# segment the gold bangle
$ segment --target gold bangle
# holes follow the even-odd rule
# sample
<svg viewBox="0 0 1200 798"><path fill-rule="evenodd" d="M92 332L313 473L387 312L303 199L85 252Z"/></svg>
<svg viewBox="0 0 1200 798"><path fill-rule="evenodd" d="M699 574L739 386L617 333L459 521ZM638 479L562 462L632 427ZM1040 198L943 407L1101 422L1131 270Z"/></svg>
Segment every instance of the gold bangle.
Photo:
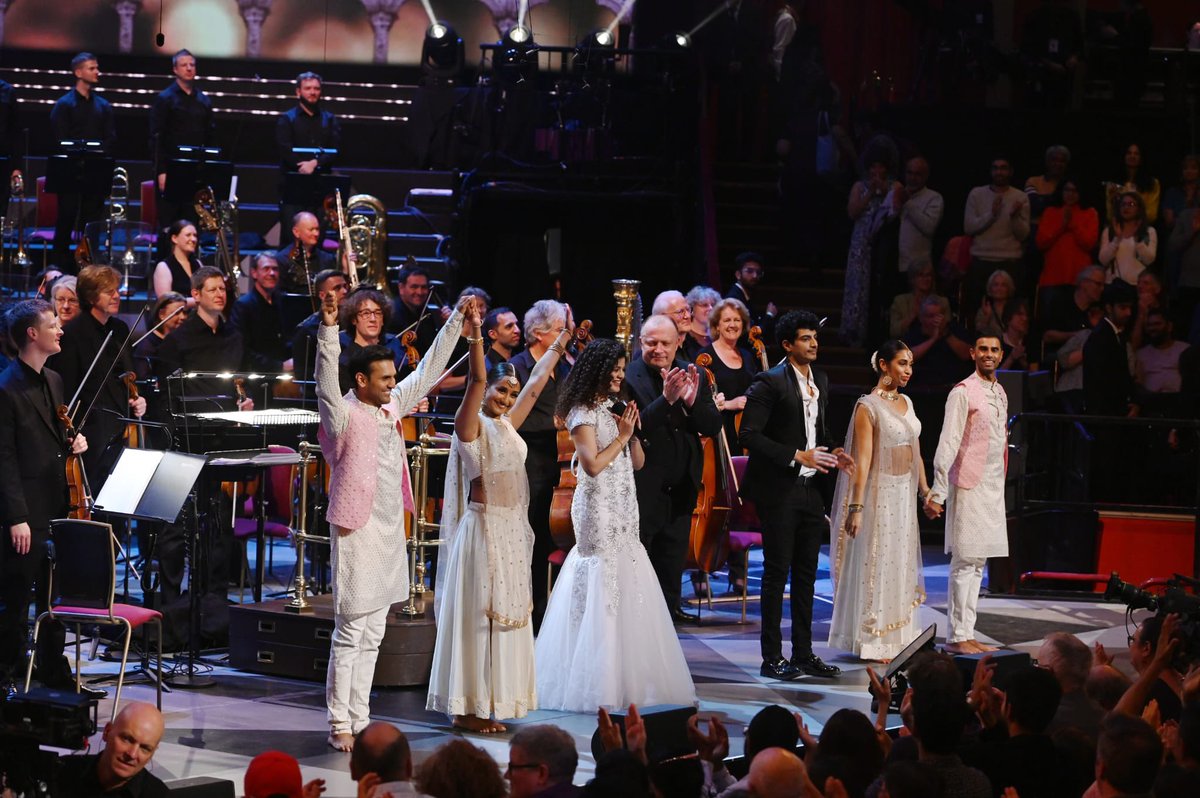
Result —
<svg viewBox="0 0 1200 798"><path fill-rule="evenodd" d="M548 347L548 351L553 351L558 353L561 355L565 354L565 347L556 340Z"/></svg>
<svg viewBox="0 0 1200 798"><path fill-rule="evenodd" d="M476 337L467 336L466 340L467 340L469 344L482 344L484 340L482 336Z"/></svg>

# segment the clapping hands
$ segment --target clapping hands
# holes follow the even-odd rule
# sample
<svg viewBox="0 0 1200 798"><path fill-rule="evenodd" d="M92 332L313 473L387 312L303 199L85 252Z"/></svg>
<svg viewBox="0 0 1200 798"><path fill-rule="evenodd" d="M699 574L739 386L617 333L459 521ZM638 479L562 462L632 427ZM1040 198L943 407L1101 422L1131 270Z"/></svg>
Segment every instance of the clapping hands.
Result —
<svg viewBox="0 0 1200 798"><path fill-rule="evenodd" d="M661 373L663 380L663 395L669 404L673 404L682 399L688 407L692 406L699 392L700 376L697 368L690 364L685 368L673 367L669 369L662 369Z"/></svg>

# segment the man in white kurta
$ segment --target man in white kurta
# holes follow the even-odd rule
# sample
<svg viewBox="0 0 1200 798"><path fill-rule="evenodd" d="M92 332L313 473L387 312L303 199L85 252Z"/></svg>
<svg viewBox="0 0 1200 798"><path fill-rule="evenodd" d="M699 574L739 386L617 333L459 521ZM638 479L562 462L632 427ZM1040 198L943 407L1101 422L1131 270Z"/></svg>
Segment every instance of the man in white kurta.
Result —
<svg viewBox="0 0 1200 798"><path fill-rule="evenodd" d="M988 557L1007 556L1008 551L1004 492L1007 438L1007 395L995 378L995 370L1003 355L999 338L979 335L971 352L977 370L951 390L947 400L944 423L934 461L934 482L925 502L926 515L937 518L946 507L945 549L951 556L947 595L948 630L946 650L956 653L979 653L995 649L975 640L976 613L984 566Z"/></svg>
<svg viewBox="0 0 1200 798"><path fill-rule="evenodd" d="M334 294L329 294L322 309L322 324L318 336L316 379L323 451L332 468L328 514L332 535L332 560L335 625L327 674L326 694L331 747L348 752L353 745L353 736L369 723L369 697L378 653L391 605L409 597L409 582L405 547L404 510L412 507L405 446L398 422L433 386L447 365L464 321L461 307L452 314L415 371L395 385L395 365L388 352L355 376L355 388L341 396L337 368L340 350ZM336 522L349 516L363 521L352 528ZM363 441L374 447L363 450Z"/></svg>

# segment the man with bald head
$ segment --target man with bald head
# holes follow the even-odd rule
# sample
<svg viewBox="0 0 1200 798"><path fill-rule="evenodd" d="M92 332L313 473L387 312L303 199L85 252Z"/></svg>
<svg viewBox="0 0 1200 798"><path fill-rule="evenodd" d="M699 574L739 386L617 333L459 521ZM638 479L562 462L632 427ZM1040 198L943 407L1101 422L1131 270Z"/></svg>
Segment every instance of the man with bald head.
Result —
<svg viewBox="0 0 1200 798"><path fill-rule="evenodd" d="M641 538L657 575L669 610L676 622L694 622L696 618L679 608L681 582L692 515L702 477L703 453L698 435L715 436L723 424L705 381L701 380L695 366L676 360L680 336L675 318L665 315L653 315L641 326L641 354L627 366L623 393L637 403L641 417L640 439L645 451L645 465L635 473Z"/></svg>
<svg viewBox="0 0 1200 798"><path fill-rule="evenodd" d="M669 290L658 294L652 306L652 314L666 316L674 322L679 338L679 357L688 362L694 362L696 356L702 348L698 342L689 335L692 328L693 320L689 304L681 292L674 290Z"/></svg>
<svg viewBox="0 0 1200 798"><path fill-rule="evenodd" d="M803 761L793 753L782 748L767 748L752 759L748 777L749 793L756 798L793 798L804 795L809 782Z"/></svg>
<svg viewBox="0 0 1200 798"><path fill-rule="evenodd" d="M279 284L284 292L294 294L309 294L311 286L318 272L336 268L336 256L320 248L321 229L317 217L310 212L302 211L293 216L292 235L293 239L292 244L278 251L276 258L281 267Z"/></svg>
<svg viewBox="0 0 1200 798"><path fill-rule="evenodd" d="M133 702L125 706L111 723L106 725L103 732L104 749L98 754L83 756L68 756L61 759L60 786L61 794L79 798L108 795L137 796L141 798L166 798L169 792L163 781L145 770L157 749L164 732L164 722L161 712L149 703Z"/></svg>
<svg viewBox="0 0 1200 798"><path fill-rule="evenodd" d="M369 724L355 737L350 760L350 774L352 779L366 789L366 794L374 796L419 796L411 784L413 767L409 743L403 732L390 723L376 721Z"/></svg>

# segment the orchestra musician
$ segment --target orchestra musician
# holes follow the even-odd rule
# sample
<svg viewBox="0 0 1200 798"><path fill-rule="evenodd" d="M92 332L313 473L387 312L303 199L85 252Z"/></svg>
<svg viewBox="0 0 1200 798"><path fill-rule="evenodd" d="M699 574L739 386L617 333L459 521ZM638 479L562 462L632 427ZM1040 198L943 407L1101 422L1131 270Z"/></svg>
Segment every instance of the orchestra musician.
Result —
<svg viewBox="0 0 1200 798"><path fill-rule="evenodd" d="M186 297L189 305L195 304L191 297L192 278L196 270L202 265L198 256L198 235L195 225L186 219L178 219L167 229L165 237L170 243L170 249L161 261L157 262L153 275L154 295L160 297L170 292L175 292Z"/></svg>
<svg viewBox="0 0 1200 798"><path fill-rule="evenodd" d="M488 373L497 363L509 361L515 354L521 343L521 331L517 316L509 307L500 307L492 310L484 317L483 334L489 344L485 352L485 365Z"/></svg>
<svg viewBox="0 0 1200 798"><path fill-rule="evenodd" d="M405 549L404 511L412 512L414 506L400 419L429 391L444 369L464 323L464 313L479 325L473 298L465 298L444 326L416 370L397 385L392 354L386 347L363 347L351 366L355 387L343 395L338 384L338 311L335 293L323 299L316 372L320 424L319 438L331 468L327 516L331 528L335 625L332 637L326 687L330 745L337 750L350 751L354 738L369 722L369 700L375 665L391 605L408 597L409 587Z"/></svg>
<svg viewBox="0 0 1200 798"><path fill-rule="evenodd" d="M391 317L387 327L387 331L398 335L412 327L417 333L415 345L419 352L425 353L435 337L440 319L437 314L429 312L428 306L432 287L428 271L423 267L415 265L407 265L399 270L397 281L397 296L392 303Z"/></svg>
<svg viewBox="0 0 1200 798"><path fill-rule="evenodd" d="M87 413L80 430L93 444L82 459L93 492L100 491L122 448L118 443L126 428L123 418L130 414L140 418L146 412L146 400L143 396L133 401L120 375L134 370L132 353L128 347L130 332L128 325L119 318L121 274L109 265L94 265L82 268L77 279L78 294L84 310L63 327L60 352L49 360L49 365L61 375L68 395L74 395L78 389L83 410L77 420ZM110 332L112 337L97 361L96 356ZM92 371L85 382L84 377L90 367Z"/></svg>
<svg viewBox="0 0 1200 798"><path fill-rule="evenodd" d="M301 211L292 218L292 244L279 250L276 257L282 269L281 284L285 293L309 295L317 274L327 269L336 269L336 258L334 254L324 251L320 246L321 231L319 221L315 215L307 211Z"/></svg>
<svg viewBox="0 0 1200 798"><path fill-rule="evenodd" d="M292 360L295 379L309 381L313 379L315 367L316 340L320 325L320 311L316 311L297 325L292 341ZM349 291L349 285L345 273L335 269L326 269L316 274L314 285L319 302L323 304L326 293L334 293L339 304Z"/></svg>
<svg viewBox="0 0 1200 798"><path fill-rule="evenodd" d="M287 204L283 200L285 176L291 171L306 175L330 172L341 145L341 126L337 117L321 105L323 83L320 75L309 70L298 75L296 82L297 105L279 116L276 125L276 140L281 170L279 183L281 246L289 245L292 240L291 225L296 213L302 211L317 212L318 208ZM301 160L292 151L296 148L308 148L328 151Z"/></svg>
<svg viewBox="0 0 1200 798"><path fill-rule="evenodd" d="M45 612L48 598L50 521L68 516L69 500L66 466L68 453L86 453L88 440L81 433L68 442L56 411L66 400L62 378L44 365L48 359L60 351L61 328L51 306L43 300L23 300L10 308L7 315L8 336L18 351L18 358L0 376L0 458L5 464L0 471L0 519L4 532L0 548L0 593L5 607L0 617L0 683L11 684L24 675L30 594L36 583L36 612ZM37 679L48 687L71 690L74 680L63 651L65 631L61 623L49 622L41 626L35 659ZM90 698L103 698L107 693L84 686L80 690Z"/></svg>
<svg viewBox="0 0 1200 798"><path fill-rule="evenodd" d="M272 373L292 372L293 361L290 356L290 348L284 334L285 323L282 293L278 288L280 269L276 258L271 253L262 253L255 257L250 268L250 276L254 288L234 301L231 322L241 335L244 347L242 370Z"/></svg>
<svg viewBox="0 0 1200 798"><path fill-rule="evenodd" d="M354 382L352 366L363 350L369 347L382 346L391 353L398 373L406 363L405 350L399 338L389 333L383 333L389 311L389 303L380 292L369 289L360 289L346 298L340 305L340 323L342 331L339 337L341 352L339 360L339 380L343 393L352 389Z"/></svg>
<svg viewBox="0 0 1200 798"><path fill-rule="evenodd" d="M185 312L179 310L181 306L186 306L187 298L182 294L170 291L159 296L151 312L148 326L152 328L166 320L160 327L144 337L133 349L134 370L139 380L148 380L155 374L159 348L163 340L186 320Z"/></svg>
<svg viewBox="0 0 1200 798"><path fill-rule="evenodd" d="M87 140L100 142L103 153L111 153L116 141L116 132L112 105L95 91L100 79L97 57L84 51L72 58L71 65L75 80L73 89L55 102L50 114L51 133L54 142ZM52 261L62 270L73 274L77 269L72 253L72 235L83 230L87 223L102 218L105 195L82 191L64 191L57 194L57 213Z"/></svg>
<svg viewBox="0 0 1200 798"><path fill-rule="evenodd" d="M156 96L151 106L150 123L150 150L154 155L157 189L157 213L161 225L182 218L194 218L193 204L169 200L165 197L168 163L176 157L178 146L214 146L216 131L212 100L195 84L197 69L196 58L188 51L182 48L172 58L173 82ZM159 231L159 253L165 258L169 239L163 235L165 229Z"/></svg>

